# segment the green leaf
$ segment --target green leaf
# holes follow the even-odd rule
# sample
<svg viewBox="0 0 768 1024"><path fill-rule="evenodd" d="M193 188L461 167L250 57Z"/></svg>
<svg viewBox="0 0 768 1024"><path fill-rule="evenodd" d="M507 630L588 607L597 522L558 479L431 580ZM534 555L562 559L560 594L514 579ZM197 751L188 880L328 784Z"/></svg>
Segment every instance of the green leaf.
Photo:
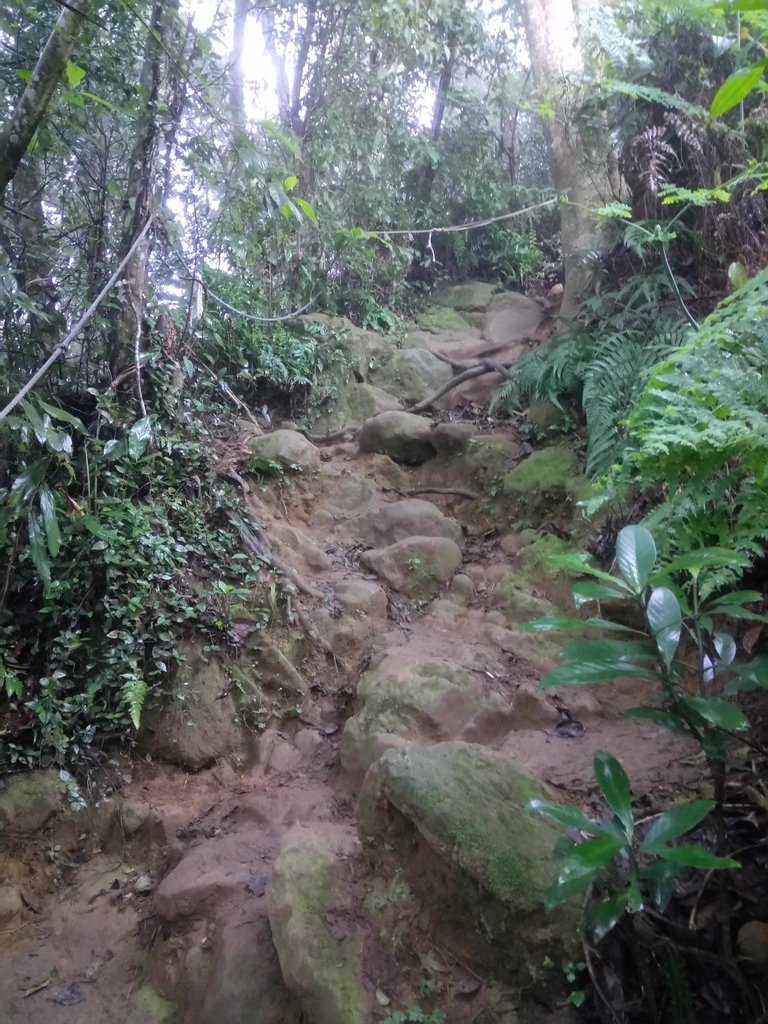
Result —
<svg viewBox="0 0 768 1024"><path fill-rule="evenodd" d="M81 420L60 408L41 401L40 405L43 410L49 414L53 418L68 423L81 433L85 433L85 428Z"/></svg>
<svg viewBox="0 0 768 1024"><path fill-rule="evenodd" d="M719 117L736 106L754 90L761 79L766 65L766 61L761 61L749 67L741 68L728 78L718 90L712 102L709 115L710 120Z"/></svg>
<svg viewBox="0 0 768 1024"><path fill-rule="evenodd" d="M672 808L657 818L646 835L641 845L641 849L647 852L652 852L655 845L666 843L683 835L688 832L697 825L708 815L715 805L715 801L709 800L698 800L682 803Z"/></svg>
<svg viewBox="0 0 768 1024"><path fill-rule="evenodd" d="M603 796L624 828L628 839L632 837L634 826L631 791L629 780L623 768L616 758L604 751L597 751L594 757L594 769L597 782Z"/></svg>
<svg viewBox="0 0 768 1024"><path fill-rule="evenodd" d="M658 856L673 863L701 869L719 869L740 868L740 863L730 858L719 857L712 854L700 845L684 845L675 847L656 847L653 852Z"/></svg>
<svg viewBox="0 0 768 1024"><path fill-rule="evenodd" d="M639 707L626 710L621 717L629 719L639 719L652 721L676 735L691 736L692 731L688 723L682 717L671 710L647 707Z"/></svg>
<svg viewBox="0 0 768 1024"><path fill-rule="evenodd" d="M619 921L627 909L629 897L629 889L623 892L595 902L590 905L587 916L587 925L595 943L599 942Z"/></svg>
<svg viewBox="0 0 768 1024"><path fill-rule="evenodd" d="M83 98L103 106L111 111L116 112L118 108L101 97L91 92L83 90L80 94Z"/></svg>
<svg viewBox="0 0 768 1024"><path fill-rule="evenodd" d="M151 437L152 431L152 417L149 416L137 421L129 430L127 441L128 453L134 458L140 457L145 451Z"/></svg>
<svg viewBox="0 0 768 1024"><path fill-rule="evenodd" d="M768 656L758 656L746 665L730 665L730 671L736 675L734 679L729 680L724 689L725 694L732 694L760 689L768 690Z"/></svg>
<svg viewBox="0 0 768 1024"><path fill-rule="evenodd" d="M656 656L652 643L634 640L600 639L598 640L589 640L567 645L559 651L559 656L569 661L597 664L602 662L609 663L614 663L615 670L620 673L623 667L622 663L631 660L645 660L654 661Z"/></svg>
<svg viewBox="0 0 768 1024"><path fill-rule="evenodd" d="M734 660L736 656L736 644L734 639L730 634L722 632L717 632L713 634L713 641L718 657L719 662L724 666L730 665Z"/></svg>
<svg viewBox="0 0 768 1024"><path fill-rule="evenodd" d="M64 69L63 73L67 86L71 89L76 88L86 75L86 71L82 68L70 61L68 61Z"/></svg>
<svg viewBox="0 0 768 1024"><path fill-rule="evenodd" d="M650 670L627 662L620 662L612 665L583 663L570 663L554 668L545 674L540 683L541 688L547 688L580 685L612 681L621 678L633 678L658 683L658 676Z"/></svg>
<svg viewBox="0 0 768 1024"><path fill-rule="evenodd" d="M645 886L657 910L662 913L666 910L674 892L674 882L681 874L685 874L685 868L662 859L657 859L651 863L643 866L639 871L640 878L645 882Z"/></svg>
<svg viewBox="0 0 768 1024"><path fill-rule="evenodd" d="M618 852L625 848L626 840L604 837L597 837L585 841L574 846L571 852L571 858L589 867L601 867L611 862Z"/></svg>
<svg viewBox="0 0 768 1024"><path fill-rule="evenodd" d="M54 558L58 555L61 545L61 538L56 511L55 500L53 493L47 485L41 485L38 495L38 499L47 540L48 553Z"/></svg>
<svg viewBox="0 0 768 1024"><path fill-rule="evenodd" d="M42 525L38 516L34 511L30 510L28 517L28 527L30 554L39 576L46 588L51 584L50 566L44 538Z"/></svg>
<svg viewBox="0 0 768 1024"><path fill-rule="evenodd" d="M526 806L526 812L540 814L551 818L560 824L570 828L575 828L588 835L597 836L618 840L622 838L621 834L612 823L594 821L582 813L579 809L572 806L549 803L538 800L532 800Z"/></svg>
<svg viewBox="0 0 768 1024"><path fill-rule="evenodd" d="M645 588L656 561L656 547L651 533L643 526L629 526L622 529L618 535L616 547L616 558L622 577L637 595Z"/></svg>
<svg viewBox="0 0 768 1024"><path fill-rule="evenodd" d="M743 554L725 548L715 547L706 547L685 554L674 559L662 567L660 571L665 574L672 574L682 571L688 571L697 575L703 568L719 568L727 566L747 566L751 563Z"/></svg>
<svg viewBox="0 0 768 1024"><path fill-rule="evenodd" d="M313 207L309 202L302 198L296 196L295 200L296 204L313 223L317 223L317 216Z"/></svg>
<svg viewBox="0 0 768 1024"><path fill-rule="evenodd" d="M521 624L517 628L523 631L538 632L542 633L572 630L582 630L587 628L629 633L637 635L645 635L639 631L619 623L598 618L577 619L572 617L550 616L545 616L537 620Z"/></svg>
<svg viewBox="0 0 768 1024"><path fill-rule="evenodd" d="M28 69L20 69L16 71L16 75L21 81L27 82L32 78L32 72Z"/></svg>
<svg viewBox="0 0 768 1024"><path fill-rule="evenodd" d="M656 587L650 595L646 608L646 614L650 629L654 636L659 653L667 666L670 666L678 648L682 629L682 612L677 598L672 591L665 587Z"/></svg>
<svg viewBox="0 0 768 1024"><path fill-rule="evenodd" d="M586 581L580 581L573 586L572 590L576 606L579 607L589 602L596 600L626 600L626 593L621 590L617 587L612 587L601 583L597 583Z"/></svg>
<svg viewBox="0 0 768 1024"><path fill-rule="evenodd" d="M284 188L286 192L291 192L298 184L299 180L297 176L293 175L289 175L284 182Z"/></svg>
<svg viewBox="0 0 768 1024"><path fill-rule="evenodd" d="M735 730L744 730L749 728L749 721L740 709L726 700L716 697L686 697L680 703L693 710L709 723L720 728Z"/></svg>
<svg viewBox="0 0 768 1024"><path fill-rule="evenodd" d="M549 560L552 566L577 574L590 576L616 586L629 593L629 589L623 581L591 565L589 561L589 556L585 554L578 554L572 552L554 556Z"/></svg>
<svg viewBox="0 0 768 1024"><path fill-rule="evenodd" d="M599 874L600 868L589 867L576 860L569 859L564 864L558 876L545 893L544 898L545 908L551 909L563 903L586 890L593 882Z"/></svg>

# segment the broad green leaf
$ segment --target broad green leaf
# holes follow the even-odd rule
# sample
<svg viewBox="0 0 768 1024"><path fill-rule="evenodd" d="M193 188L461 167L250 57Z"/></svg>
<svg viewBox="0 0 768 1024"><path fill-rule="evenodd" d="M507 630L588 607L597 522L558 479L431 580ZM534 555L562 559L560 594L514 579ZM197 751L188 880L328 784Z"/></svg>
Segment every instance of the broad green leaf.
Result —
<svg viewBox="0 0 768 1024"><path fill-rule="evenodd" d="M53 418L68 423L81 433L85 433L85 428L81 420L62 409L41 401L40 404L41 408Z"/></svg>
<svg viewBox="0 0 768 1024"><path fill-rule="evenodd" d="M753 91L762 77L765 69L765 62L761 61L751 66L740 69L728 78L718 90L712 102L709 115L710 120L721 116L736 106Z"/></svg>
<svg viewBox="0 0 768 1024"><path fill-rule="evenodd" d="M745 665L731 665L730 670L736 678L729 680L724 689L725 694L732 694L760 689L768 690L768 656L760 656Z"/></svg>
<svg viewBox="0 0 768 1024"><path fill-rule="evenodd" d="M11 486L11 492L15 503L19 505L27 505L34 497L50 469L51 463L50 458L42 458L27 466L23 470L14 480Z"/></svg>
<svg viewBox="0 0 768 1024"><path fill-rule="evenodd" d="M86 75L86 70L68 60L63 73L66 83L70 89L76 88Z"/></svg>
<svg viewBox="0 0 768 1024"><path fill-rule="evenodd" d="M703 847L699 845L684 845L675 847L656 847L653 852L658 856L673 863L701 869L721 869L740 868L740 863L730 858L715 856Z"/></svg>
<svg viewBox="0 0 768 1024"><path fill-rule="evenodd" d="M573 586L572 590L576 606L579 607L589 602L597 600L626 600L627 594L617 587L609 586L605 584L586 581L580 581Z"/></svg>
<svg viewBox="0 0 768 1024"><path fill-rule="evenodd" d="M585 841L574 846L571 852L571 858L589 867L601 867L611 862L616 855L625 847L627 841L605 837L597 837Z"/></svg>
<svg viewBox="0 0 768 1024"><path fill-rule="evenodd" d="M293 175L289 175L284 182L284 188L286 192L291 192L298 184L299 180L297 176Z"/></svg>
<svg viewBox="0 0 768 1024"><path fill-rule="evenodd" d="M676 865L663 859L658 859L640 868L639 872L640 878L645 882L645 886L657 910L662 913L666 910L674 892L674 882L681 874L685 874L685 867Z"/></svg>
<svg viewBox="0 0 768 1024"><path fill-rule="evenodd" d="M632 913L637 913L643 910L644 905L641 891L637 875L633 872L630 876L629 880L628 897L628 910Z"/></svg>
<svg viewBox="0 0 768 1024"><path fill-rule="evenodd" d="M659 653L667 666L671 665L673 659L678 648L682 629L682 612L676 596L667 587L656 587L650 595L646 608L646 614L650 629L655 638Z"/></svg>
<svg viewBox="0 0 768 1024"><path fill-rule="evenodd" d="M587 925L595 943L599 942L616 925L627 909L629 898L629 889L623 892L590 904L587 915Z"/></svg>
<svg viewBox="0 0 768 1024"><path fill-rule="evenodd" d="M685 706L692 709L706 721L717 727L732 730L744 730L749 728L749 721L740 709L726 700L716 697L686 697L680 702Z"/></svg>
<svg viewBox="0 0 768 1024"><path fill-rule="evenodd" d="M30 554L39 576L46 588L50 585L51 580L49 559L44 538L42 525L38 516L34 511L30 510L28 517L28 529Z"/></svg>
<svg viewBox="0 0 768 1024"><path fill-rule="evenodd" d="M688 736L692 734L690 726L681 716L669 710L649 707L638 707L627 710L622 716L623 718L653 721L660 726L677 735Z"/></svg>
<svg viewBox="0 0 768 1024"><path fill-rule="evenodd" d="M585 815L576 807L533 800L526 805L526 812L540 814L548 817L566 827L573 828L592 836L601 836L613 839L620 839L621 835L610 823L596 822Z"/></svg>
<svg viewBox="0 0 768 1024"><path fill-rule="evenodd" d="M39 490L38 499L46 535L48 550L52 558L57 556L61 546L61 538L56 511L54 495L47 485L42 485Z"/></svg>
<svg viewBox="0 0 768 1024"><path fill-rule="evenodd" d="M725 740L724 736L717 728L705 727L702 731L700 739L701 746L705 754L709 759L714 761L724 759L725 755Z"/></svg>
<svg viewBox="0 0 768 1024"><path fill-rule="evenodd" d="M713 640L718 659L722 665L727 666L733 662L736 656L736 644L734 639L730 634L722 632L716 632L713 636Z"/></svg>
<svg viewBox="0 0 768 1024"><path fill-rule="evenodd" d="M656 547L651 533L643 526L629 526L622 529L618 535L616 547L616 558L622 577L637 595L645 589L656 561Z"/></svg>
<svg viewBox="0 0 768 1024"><path fill-rule="evenodd" d="M648 852L652 852L655 845L667 843L685 834L697 825L708 815L715 805L713 800L698 800L683 803L673 807L656 819L646 835L641 845L641 849Z"/></svg>
<svg viewBox="0 0 768 1024"><path fill-rule="evenodd" d="M117 112L117 108L112 104L101 97L91 92L84 90L79 94L84 98L103 106L113 112Z"/></svg>
<svg viewBox="0 0 768 1024"><path fill-rule="evenodd" d="M545 908L551 909L563 903L586 890L598 876L600 869L587 866L578 861L569 859L564 864L558 876L545 893L544 898Z"/></svg>
<svg viewBox="0 0 768 1024"><path fill-rule="evenodd" d="M296 196L295 202L302 211L313 223L317 223L317 215L312 205L306 200Z"/></svg>
<svg viewBox="0 0 768 1024"><path fill-rule="evenodd" d="M569 661L596 664L603 663L616 663L616 671L620 673L622 669L621 663L630 660L645 661L654 661L656 656L652 643L633 640L603 639L597 640L589 640L567 645L559 651L559 656Z"/></svg>
<svg viewBox="0 0 768 1024"><path fill-rule="evenodd" d="M727 607L731 605L741 605L755 602L762 601L763 597L762 592L751 590L743 590L741 591L735 591L713 597L702 605L702 609L711 611L716 607Z"/></svg>
<svg viewBox="0 0 768 1024"><path fill-rule="evenodd" d="M603 796L624 828L627 837L631 839L634 827L632 808L631 787L625 771L617 759L607 752L603 751L597 751L594 757L594 771L598 785Z"/></svg>
<svg viewBox="0 0 768 1024"><path fill-rule="evenodd" d="M589 556L585 554L567 553L554 556L549 560L552 566L558 568L578 574L587 575L618 587L628 592L630 591L624 581L610 574L591 565L589 561Z"/></svg>
<svg viewBox="0 0 768 1024"><path fill-rule="evenodd" d="M42 418L37 410L28 400L24 399L21 404L30 425L38 440L41 444L45 444L47 431Z"/></svg>
<svg viewBox="0 0 768 1024"><path fill-rule="evenodd" d="M744 555L726 548L714 547L706 547L685 554L674 559L662 567L660 571L666 574L673 574L682 571L689 571L697 575L703 568L718 568L728 566L746 566L750 564L748 559Z"/></svg>
<svg viewBox="0 0 768 1024"><path fill-rule="evenodd" d="M749 12L750 11L768 11L768 0L724 0L726 2L716 5L727 11Z"/></svg>
<svg viewBox="0 0 768 1024"><path fill-rule="evenodd" d="M537 620L521 624L518 628L522 631L539 632L554 632L571 630L600 629L608 631L623 632L639 635L644 635L639 631L625 625L608 620L597 618L578 619L578 618L555 616L545 616Z"/></svg>
<svg viewBox="0 0 768 1024"><path fill-rule="evenodd" d="M140 420L133 424L129 431L127 440L128 452L132 457L136 458L142 455L146 449L152 434L152 417L148 416Z"/></svg>
<svg viewBox="0 0 768 1024"><path fill-rule="evenodd" d="M543 688L581 685L611 681L621 678L635 678L657 683L658 679L657 675L648 669L628 663L621 662L614 665L582 663L575 662L559 666L546 673L539 684Z"/></svg>

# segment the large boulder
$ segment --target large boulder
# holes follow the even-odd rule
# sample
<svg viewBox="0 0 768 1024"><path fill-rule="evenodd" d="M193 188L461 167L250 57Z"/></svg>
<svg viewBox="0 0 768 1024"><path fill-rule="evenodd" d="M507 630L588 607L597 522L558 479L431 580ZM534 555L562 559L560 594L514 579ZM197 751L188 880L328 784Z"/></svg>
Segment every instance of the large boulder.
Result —
<svg viewBox="0 0 768 1024"><path fill-rule="evenodd" d="M330 932L323 916L334 908L336 900L336 884L334 864L320 851L305 847L293 847L283 852L276 861L267 889L267 904L274 942L286 986L299 999L309 1024L364 1024L370 1009L369 999L357 973L353 946L349 940L338 941Z"/></svg>
<svg viewBox="0 0 768 1024"><path fill-rule="evenodd" d="M32 772L8 778L0 792L0 840L9 835L25 835L34 833L42 829L55 814L64 809L68 787L55 770Z"/></svg>
<svg viewBox="0 0 768 1024"><path fill-rule="evenodd" d="M345 724L341 745L342 766L351 777L359 781L373 762L388 747L401 745L401 740L424 742L428 737L434 741L455 738L479 710L480 703L469 676L449 663L433 659L415 660L404 652L394 651L378 658L361 677L358 685L355 714Z"/></svg>
<svg viewBox="0 0 768 1024"><path fill-rule="evenodd" d="M351 427L383 412L403 409L402 402L387 391L370 383L353 381L340 388L336 394L329 397L320 411L310 416L313 433L331 433L348 426Z"/></svg>
<svg viewBox="0 0 768 1024"><path fill-rule="evenodd" d="M436 292L433 298L434 305L448 307L463 312L484 312L490 304L495 292L495 287L491 284L485 282L471 281L460 285L451 286Z"/></svg>
<svg viewBox="0 0 768 1024"><path fill-rule="evenodd" d="M462 530L458 523L447 517L431 502L418 499L404 499L379 508L349 522L349 528L365 543L373 547L381 547L414 537L447 537L459 544L462 538Z"/></svg>
<svg viewBox="0 0 768 1024"><path fill-rule="evenodd" d="M546 819L526 814L525 807L531 799L553 800L553 793L512 761L473 744L454 742L387 750L368 771L357 807L360 837L373 858L391 858L431 910L447 945L461 955L517 984L529 983L546 956L559 962L571 959L577 944L578 907L569 904L552 913L544 910L544 894L558 870L552 851L561 832Z"/></svg>
<svg viewBox="0 0 768 1024"><path fill-rule="evenodd" d="M436 305L427 309L416 317L417 326L425 331L433 333L459 332L471 329L472 325L468 317L454 309L447 306Z"/></svg>
<svg viewBox="0 0 768 1024"><path fill-rule="evenodd" d="M400 411L390 411L381 414L364 422L360 430L359 441L360 451L364 453L381 453L390 457L396 462L407 464L420 464L435 455L435 449L430 437L431 421L427 418Z"/></svg>
<svg viewBox="0 0 768 1024"><path fill-rule="evenodd" d="M249 447L253 456L266 462L276 463L286 468L297 467L302 470L316 469L320 460L319 451L309 440L297 431L289 429L280 429L261 436L254 436L249 439Z"/></svg>
<svg viewBox="0 0 768 1024"><path fill-rule="evenodd" d="M445 385L453 375L451 367L445 362L426 349L411 348L398 351L374 374L374 380L389 391L398 395L408 404L414 404L425 399Z"/></svg>
<svg viewBox="0 0 768 1024"><path fill-rule="evenodd" d="M510 472L505 475L503 481L503 498L512 522L525 526L537 528L543 526L562 532L569 532L577 515L576 503L588 494L590 485L578 472L578 461L575 453L569 449L551 446L535 452L523 460Z"/></svg>
<svg viewBox="0 0 768 1024"><path fill-rule="evenodd" d="M335 606L334 610L322 609L317 613L321 623L321 631L334 653L345 662L349 659L356 660L375 637L385 631L388 617L388 601L384 590L373 581L354 579L341 582L334 589Z"/></svg>
<svg viewBox="0 0 768 1024"><path fill-rule="evenodd" d="M449 579L462 563L462 553L455 541L445 537L413 537L379 549L375 549L365 552L361 557L360 561L395 590L412 598L426 598L433 595L439 585Z"/></svg>

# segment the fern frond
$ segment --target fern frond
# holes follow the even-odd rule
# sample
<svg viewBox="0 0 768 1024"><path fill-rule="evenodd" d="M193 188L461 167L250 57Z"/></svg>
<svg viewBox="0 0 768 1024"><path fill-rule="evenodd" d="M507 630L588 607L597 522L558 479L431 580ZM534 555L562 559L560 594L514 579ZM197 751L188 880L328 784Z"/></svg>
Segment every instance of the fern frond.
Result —
<svg viewBox="0 0 768 1024"><path fill-rule="evenodd" d="M131 672L124 675L125 681L121 689L122 696L134 727L138 730L140 726L142 712L148 689L146 682L135 672Z"/></svg>

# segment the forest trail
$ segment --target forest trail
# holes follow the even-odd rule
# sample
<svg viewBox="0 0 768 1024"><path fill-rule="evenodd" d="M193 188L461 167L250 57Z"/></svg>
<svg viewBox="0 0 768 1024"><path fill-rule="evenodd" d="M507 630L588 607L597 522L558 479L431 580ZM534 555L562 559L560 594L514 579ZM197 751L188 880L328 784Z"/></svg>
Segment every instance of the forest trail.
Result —
<svg viewBox="0 0 768 1024"><path fill-rule="evenodd" d="M266 537L304 585L292 599L301 617L271 641L281 683L271 712L232 756L230 732L204 734L213 746L208 765L195 773L153 760L114 758L100 782L112 791L91 814L59 816L5 860L1 893L21 896L23 909L0 917L0 1019L19 1024L75 1022L79 1024L296 1024L309 1019L296 993L307 985L281 971L268 912L267 885L281 850L316 849L334 863L338 885L322 921L339 948L352 948L374 1020L413 1004L439 1007L453 1022L565 1021L570 1011L539 996L536 1010L518 1006L514 989L465 961L458 938L429 915L398 871L382 874L360 842L354 808L364 771L386 749L460 741L508 757L558 789L561 799L596 808L591 759L598 748L619 754L638 795L651 811L701 774L686 743L647 724L622 721L621 712L638 702L637 684L548 693L537 687L557 648L550 641L517 630L520 623L567 602L568 582L543 572L523 531L504 526L491 484L531 451L509 431L473 421L470 415L435 417L433 457L397 464L380 451L362 451L355 437L327 449L301 448L304 470L283 486L250 484L249 502ZM438 352L459 365L492 345L499 362L513 362L541 321L541 307L510 300L474 321L474 330L413 333L412 350ZM500 378L491 374L475 379L443 403L445 407L485 400ZM158 722L154 746L188 742L186 714L174 734ZM234 717L236 692L216 693L215 712ZM242 621L246 657L253 630ZM433 490L478 492L477 499Z"/></svg>

